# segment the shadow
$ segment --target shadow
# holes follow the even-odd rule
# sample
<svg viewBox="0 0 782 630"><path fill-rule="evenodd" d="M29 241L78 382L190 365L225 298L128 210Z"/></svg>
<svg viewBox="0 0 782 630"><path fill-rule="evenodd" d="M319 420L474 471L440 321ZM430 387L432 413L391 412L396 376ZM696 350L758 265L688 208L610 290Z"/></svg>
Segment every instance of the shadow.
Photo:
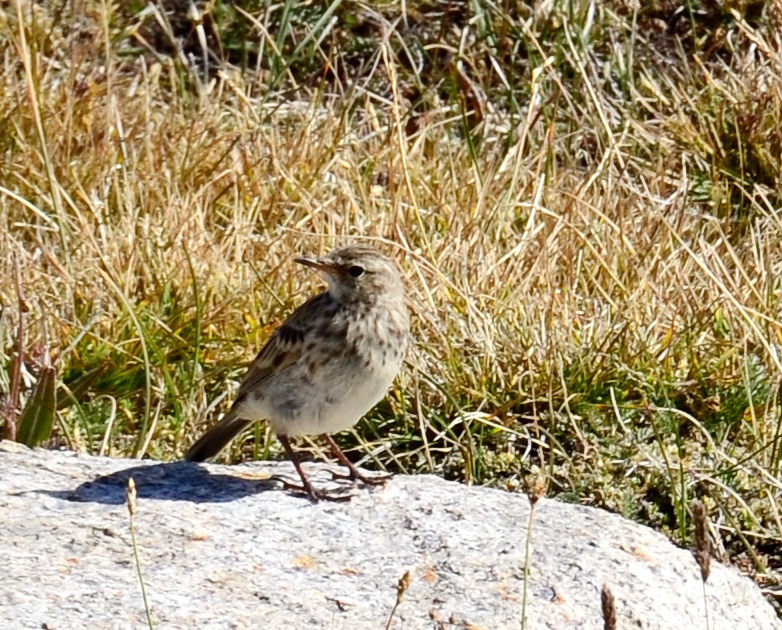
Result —
<svg viewBox="0 0 782 630"><path fill-rule="evenodd" d="M238 470L236 476L218 473L211 473L197 464L189 462L169 462L147 465L136 465L83 483L73 490L39 491L43 494L68 501L101 503L113 505L124 504L128 479L133 476L138 498L201 503L224 503L271 490L281 491L280 479L276 477L264 478L242 478Z"/></svg>

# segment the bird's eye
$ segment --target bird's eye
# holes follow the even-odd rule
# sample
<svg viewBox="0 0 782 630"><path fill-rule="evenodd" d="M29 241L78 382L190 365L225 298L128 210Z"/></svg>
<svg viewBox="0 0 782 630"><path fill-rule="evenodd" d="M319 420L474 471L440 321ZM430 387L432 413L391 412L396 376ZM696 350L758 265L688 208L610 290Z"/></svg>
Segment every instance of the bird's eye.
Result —
<svg viewBox="0 0 782 630"><path fill-rule="evenodd" d="M348 272L352 277L357 278L364 274L365 271L363 267L356 265L352 265L348 270Z"/></svg>

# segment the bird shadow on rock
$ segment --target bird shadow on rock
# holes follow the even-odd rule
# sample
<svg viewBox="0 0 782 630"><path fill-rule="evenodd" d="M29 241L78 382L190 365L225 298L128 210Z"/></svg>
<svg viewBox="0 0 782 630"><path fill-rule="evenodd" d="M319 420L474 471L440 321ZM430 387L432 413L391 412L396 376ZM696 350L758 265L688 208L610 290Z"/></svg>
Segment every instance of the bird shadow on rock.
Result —
<svg viewBox="0 0 782 630"><path fill-rule="evenodd" d="M138 498L201 503L220 503L232 501L271 490L280 490L281 484L279 478L248 478L212 472L196 464L188 462L171 462L134 466L95 478L82 484L72 490L42 491L43 494L70 501L99 503L115 505L125 503L128 479L133 477Z"/></svg>

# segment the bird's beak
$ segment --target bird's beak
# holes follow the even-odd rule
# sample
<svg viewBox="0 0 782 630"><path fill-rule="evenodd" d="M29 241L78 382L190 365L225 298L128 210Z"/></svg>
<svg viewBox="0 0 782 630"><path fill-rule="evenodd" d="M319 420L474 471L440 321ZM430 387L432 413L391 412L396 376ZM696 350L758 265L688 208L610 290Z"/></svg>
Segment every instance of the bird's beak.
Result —
<svg viewBox="0 0 782 630"><path fill-rule="evenodd" d="M336 268L332 265L321 261L323 260L304 257L295 258L295 262L317 270L317 271L331 275L334 275Z"/></svg>

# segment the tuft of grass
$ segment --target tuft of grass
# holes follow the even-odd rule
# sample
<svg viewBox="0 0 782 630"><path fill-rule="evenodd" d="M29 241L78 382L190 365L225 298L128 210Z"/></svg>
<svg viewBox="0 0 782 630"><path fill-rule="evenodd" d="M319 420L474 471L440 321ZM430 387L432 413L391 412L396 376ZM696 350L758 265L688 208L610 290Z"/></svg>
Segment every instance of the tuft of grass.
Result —
<svg viewBox="0 0 782 630"><path fill-rule="evenodd" d="M545 468L548 496L610 509L659 529L687 545L691 501L700 498L729 558L759 581L772 601L782 575L780 515L782 278L782 63L778 3L699 1L569 3L425 2L197 3L196 12L178 11L176 3L114 3L18 3L0 9L0 173L0 388L8 400L3 415L13 421L51 365L57 370L57 410L49 443L117 456L177 459L198 433L228 408L245 365L286 315L316 288L317 281L291 263L293 257L357 240L372 242L397 258L407 276L416 343L395 388L354 430L337 436L340 446L370 466L407 473L431 471L449 478L513 489L524 488L534 464ZM225 453L224 460L281 454L265 427L257 427ZM20 282L29 309L20 325L11 253L19 252Z"/></svg>
<svg viewBox="0 0 782 630"><path fill-rule="evenodd" d="M404 573L404 575L398 580L396 601L389 615L386 625L385 630L389 630L393 621L394 616L398 607L401 603L407 590L409 587L411 579L410 571L409 570Z"/></svg>
<svg viewBox="0 0 782 630"><path fill-rule="evenodd" d="M535 508L538 501L545 494L546 481L544 471L539 471L529 482L529 486L526 491L530 507L527 527L525 535L525 549L524 566L523 591L520 628L524 630L527 626L526 608L528 591L529 579L531 572L531 564L532 534Z"/></svg>
<svg viewBox="0 0 782 630"><path fill-rule="evenodd" d="M711 543L708 537L708 526L706 512L703 505L700 501L694 501L691 507L694 525L694 531L695 547L693 554L700 569L702 581L704 604L704 611L707 630L710 628L709 620L708 603L706 593L706 583L710 574L711 553L712 553Z"/></svg>
<svg viewBox="0 0 782 630"><path fill-rule="evenodd" d="M126 502L128 507L132 548L144 606L147 621L149 629L153 630L153 624L146 594L146 590L142 572L136 537L135 522L134 518L137 510L137 496L134 478L129 476L126 491Z"/></svg>
<svg viewBox="0 0 782 630"><path fill-rule="evenodd" d="M604 624L604 630L616 630L617 624L615 602L615 598L608 585L604 584L601 590L601 606Z"/></svg>

